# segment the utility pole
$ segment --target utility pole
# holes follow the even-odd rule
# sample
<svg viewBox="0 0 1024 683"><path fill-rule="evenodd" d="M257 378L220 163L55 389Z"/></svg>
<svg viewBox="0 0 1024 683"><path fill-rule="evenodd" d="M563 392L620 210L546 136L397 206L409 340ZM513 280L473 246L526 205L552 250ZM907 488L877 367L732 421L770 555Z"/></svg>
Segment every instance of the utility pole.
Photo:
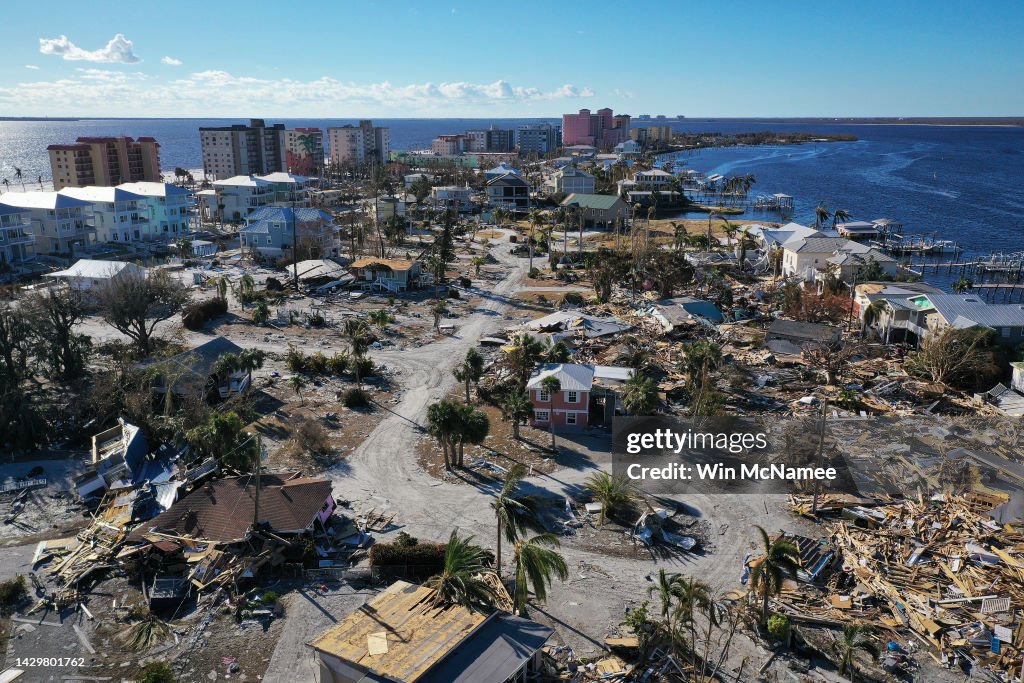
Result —
<svg viewBox="0 0 1024 683"><path fill-rule="evenodd" d="M819 438L815 468L820 468L822 463L825 437L826 418L828 407L828 401L826 396L823 403L819 423ZM812 514L816 516L818 509L818 502L820 487L820 480L815 479L815 485L812 503Z"/></svg>
<svg viewBox="0 0 1024 683"><path fill-rule="evenodd" d="M260 436L257 436L258 449L255 458L255 490L253 527L258 527L260 519L259 516L260 477L262 450L262 441Z"/></svg>

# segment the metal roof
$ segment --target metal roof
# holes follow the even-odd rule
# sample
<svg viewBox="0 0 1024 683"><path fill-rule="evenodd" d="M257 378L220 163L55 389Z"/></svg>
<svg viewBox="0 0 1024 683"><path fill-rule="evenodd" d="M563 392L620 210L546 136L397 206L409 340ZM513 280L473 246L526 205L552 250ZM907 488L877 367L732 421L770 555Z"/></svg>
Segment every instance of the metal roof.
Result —
<svg viewBox="0 0 1024 683"><path fill-rule="evenodd" d="M542 381L548 377L556 377L559 381L561 386L560 391L589 391L593 385L594 373L594 366L590 365L564 364L544 364L536 368L527 384L527 389L542 389Z"/></svg>
<svg viewBox="0 0 1024 683"><path fill-rule="evenodd" d="M1024 305L1016 304L988 304L977 295L938 294L923 294L938 313L949 323L959 327L970 327L976 325L992 327L1007 327L1024 326Z"/></svg>
<svg viewBox="0 0 1024 683"><path fill-rule="evenodd" d="M87 186L78 188L67 187L60 190L60 193L78 199L90 202L102 202L111 203L138 200L145 200L145 196L118 187L96 186Z"/></svg>
<svg viewBox="0 0 1024 683"><path fill-rule="evenodd" d="M52 191L42 191L38 192L11 192L0 195L0 203L23 209L50 209L73 208L91 206L90 202L65 195L61 193Z"/></svg>
<svg viewBox="0 0 1024 683"><path fill-rule="evenodd" d="M519 671L547 641L554 632L552 628L506 613L498 613L467 638L452 652L422 677L418 683L478 683L486 681L506 681Z"/></svg>
<svg viewBox="0 0 1024 683"><path fill-rule="evenodd" d="M866 253L870 249L865 245L844 238L822 237L809 237L786 245L785 249L798 253L826 253L831 254L841 250L852 253Z"/></svg>
<svg viewBox="0 0 1024 683"><path fill-rule="evenodd" d="M68 269L47 274L46 276L55 278L66 277L71 277L93 279L108 279L127 269L136 272L142 270L133 263L119 261L80 259Z"/></svg>
<svg viewBox="0 0 1024 683"><path fill-rule="evenodd" d="M182 196L188 196L193 193L186 189L170 183L154 182L132 182L118 185L118 188L140 195L147 196L165 197Z"/></svg>
<svg viewBox="0 0 1024 683"><path fill-rule="evenodd" d="M613 195L589 194L574 193L567 196L560 205L563 206L575 206L586 209L600 210L604 211L612 209L618 204L623 204L622 200L618 197Z"/></svg>

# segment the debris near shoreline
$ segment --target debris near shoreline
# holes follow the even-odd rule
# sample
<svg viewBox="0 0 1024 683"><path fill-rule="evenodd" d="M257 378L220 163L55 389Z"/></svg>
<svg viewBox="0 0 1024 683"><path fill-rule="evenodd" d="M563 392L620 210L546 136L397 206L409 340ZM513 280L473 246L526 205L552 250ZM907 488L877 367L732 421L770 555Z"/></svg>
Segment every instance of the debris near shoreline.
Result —
<svg viewBox="0 0 1024 683"><path fill-rule="evenodd" d="M887 636L904 651L922 650L943 667L983 667L1004 680L1015 680L1024 674L1024 529L995 521L989 513L1009 499L1004 495L974 493L956 497L940 495L916 501L906 500L877 506L825 502L832 511L840 510L840 520L826 523L832 549L837 553L837 570L819 584L789 584L775 599L774 608L798 624L835 627L860 622ZM794 498L793 507L800 512L808 501Z"/></svg>

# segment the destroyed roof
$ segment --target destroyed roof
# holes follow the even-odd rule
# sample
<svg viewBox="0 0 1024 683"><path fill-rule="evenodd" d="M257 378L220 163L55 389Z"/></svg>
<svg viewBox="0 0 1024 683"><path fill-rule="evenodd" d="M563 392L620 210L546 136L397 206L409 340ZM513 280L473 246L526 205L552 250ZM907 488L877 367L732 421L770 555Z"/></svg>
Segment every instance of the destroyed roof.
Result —
<svg viewBox="0 0 1024 683"><path fill-rule="evenodd" d="M300 261L296 266L300 280L312 280L330 278L334 279L344 277L348 272L346 267L334 261L326 259L312 259L310 260Z"/></svg>
<svg viewBox="0 0 1024 683"><path fill-rule="evenodd" d="M489 617L485 613L458 606L434 607L431 600L433 593L430 589L403 581L396 581L367 604L345 617L340 623L317 636L307 644L321 653L338 658L364 672L382 677L369 679L414 683L421 680L435 665L463 643Z"/></svg>
<svg viewBox="0 0 1024 683"><path fill-rule="evenodd" d="M560 391L589 391L593 384L595 369L593 365L571 364L544 364L535 368L527 384L528 389L542 389L542 381L548 377L555 377L560 381Z"/></svg>
<svg viewBox="0 0 1024 683"><path fill-rule="evenodd" d="M149 522L136 528L128 539L136 541L155 531L174 536L220 543L238 541L246 538L254 520L256 487L254 474L213 481L201 486ZM308 477L288 479L281 475L263 474L260 478L259 503L259 521L268 525L271 530L278 533L298 533L308 529L323 508L333 489L330 480Z"/></svg>
<svg viewBox="0 0 1024 683"><path fill-rule="evenodd" d="M405 260L370 257L365 257L356 260L350 264L351 268L359 269L368 268L374 265L381 265L386 267L393 271L403 271L410 270L417 262L413 260Z"/></svg>
<svg viewBox="0 0 1024 683"><path fill-rule="evenodd" d="M823 324L777 319L772 321L767 331L769 336L788 337L811 341L828 342L838 341L841 337L841 329Z"/></svg>
<svg viewBox="0 0 1024 683"><path fill-rule="evenodd" d="M560 329L582 331L585 337L592 338L616 334L623 332L631 328L629 324L613 318L600 318L577 312L560 311L530 321L524 325L527 329L537 331L547 331Z"/></svg>
<svg viewBox="0 0 1024 683"><path fill-rule="evenodd" d="M716 323L724 322L724 316L719 308L713 302L689 297L683 296L655 301L654 305L662 316L671 324L690 321L695 317L702 317Z"/></svg>

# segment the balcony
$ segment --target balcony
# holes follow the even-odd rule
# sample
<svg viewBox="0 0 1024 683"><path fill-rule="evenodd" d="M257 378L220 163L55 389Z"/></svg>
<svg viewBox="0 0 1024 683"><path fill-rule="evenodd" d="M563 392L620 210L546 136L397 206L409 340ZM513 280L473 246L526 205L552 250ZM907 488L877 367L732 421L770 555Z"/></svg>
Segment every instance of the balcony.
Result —
<svg viewBox="0 0 1024 683"><path fill-rule="evenodd" d="M7 246L35 244L35 236L31 233L26 233L0 230L0 244Z"/></svg>

